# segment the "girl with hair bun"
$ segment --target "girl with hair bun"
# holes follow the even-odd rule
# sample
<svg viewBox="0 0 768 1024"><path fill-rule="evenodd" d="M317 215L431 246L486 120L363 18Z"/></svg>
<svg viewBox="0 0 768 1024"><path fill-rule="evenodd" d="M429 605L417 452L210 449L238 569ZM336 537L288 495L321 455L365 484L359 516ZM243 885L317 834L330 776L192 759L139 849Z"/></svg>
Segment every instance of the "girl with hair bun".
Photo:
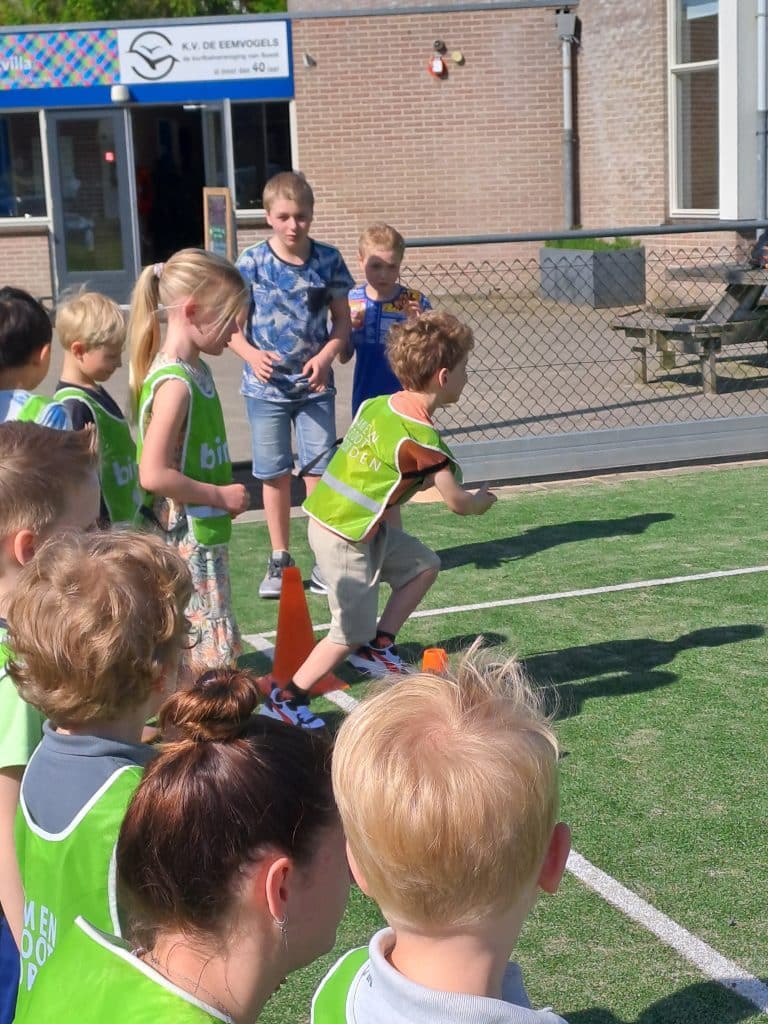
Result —
<svg viewBox="0 0 768 1024"><path fill-rule="evenodd" d="M211 1021L251 1024L287 974L331 949L350 887L344 840L333 797L330 776L330 744L326 738L254 714L260 695L248 673L216 670L204 674L190 690L175 693L159 712L162 731L174 730L179 739L165 746L147 769L125 816L117 847L118 886L131 944L101 932L79 917L62 942L47 974L41 974L34 990L39 1020L56 1020L65 1006L67 1018L82 1024L137 1024L196 1024Z"/></svg>
<svg viewBox="0 0 768 1024"><path fill-rule="evenodd" d="M132 293L129 326L131 400L138 427L139 482L144 491L141 516L178 548L190 568L195 590L186 613L198 637L182 668L180 686L189 686L203 668L211 665L233 667L242 647L231 604L228 552L232 518L249 507L246 487L232 482L232 471L222 411L213 376L202 356L218 356L224 351L246 311L248 296L240 272L227 260L203 250L185 248L164 262L144 268ZM161 338L161 319L166 325Z"/></svg>

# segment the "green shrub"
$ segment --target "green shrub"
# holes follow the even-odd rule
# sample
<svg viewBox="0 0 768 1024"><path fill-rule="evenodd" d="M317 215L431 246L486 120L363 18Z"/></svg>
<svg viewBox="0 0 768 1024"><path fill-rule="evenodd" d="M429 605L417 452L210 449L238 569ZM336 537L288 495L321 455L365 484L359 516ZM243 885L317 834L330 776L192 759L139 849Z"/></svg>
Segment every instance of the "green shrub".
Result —
<svg viewBox="0 0 768 1024"><path fill-rule="evenodd" d="M545 242L545 247L566 249L589 250L618 250L639 247L641 243L633 239L625 237L619 237L608 240L601 238L573 238L549 240Z"/></svg>

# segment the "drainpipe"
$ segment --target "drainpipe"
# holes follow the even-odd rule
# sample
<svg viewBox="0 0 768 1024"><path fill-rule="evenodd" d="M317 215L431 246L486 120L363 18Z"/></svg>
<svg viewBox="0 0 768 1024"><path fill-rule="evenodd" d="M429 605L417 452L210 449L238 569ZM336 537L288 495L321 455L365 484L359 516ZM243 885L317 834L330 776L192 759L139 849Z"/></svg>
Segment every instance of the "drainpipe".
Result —
<svg viewBox="0 0 768 1024"><path fill-rule="evenodd" d="M577 15L571 14L568 7L556 10L556 26L561 45L563 105L563 131L562 136L564 228L570 231L575 225L575 163L574 159L575 143L573 125L573 45L578 42L577 35Z"/></svg>
<svg viewBox="0 0 768 1024"><path fill-rule="evenodd" d="M768 0L758 0L757 9L757 168L757 186L758 192L757 219L764 220L768 211Z"/></svg>

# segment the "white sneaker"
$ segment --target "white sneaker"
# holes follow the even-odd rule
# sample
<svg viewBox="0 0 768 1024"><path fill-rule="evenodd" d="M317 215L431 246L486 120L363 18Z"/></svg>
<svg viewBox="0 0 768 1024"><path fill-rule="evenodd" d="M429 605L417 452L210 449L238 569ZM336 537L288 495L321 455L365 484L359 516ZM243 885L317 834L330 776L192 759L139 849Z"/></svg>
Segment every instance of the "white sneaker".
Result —
<svg viewBox="0 0 768 1024"><path fill-rule="evenodd" d="M280 559L273 559L271 556L268 562L267 572L260 585L258 592L260 597L269 599L280 597L282 585L282 573L284 568L295 565L294 561L288 553L284 552Z"/></svg>
<svg viewBox="0 0 768 1024"><path fill-rule="evenodd" d="M383 648L368 644L360 647L354 652L347 656L347 660L354 668L375 677L386 677L392 675L409 674L410 670L404 663L400 657L395 646L391 644Z"/></svg>

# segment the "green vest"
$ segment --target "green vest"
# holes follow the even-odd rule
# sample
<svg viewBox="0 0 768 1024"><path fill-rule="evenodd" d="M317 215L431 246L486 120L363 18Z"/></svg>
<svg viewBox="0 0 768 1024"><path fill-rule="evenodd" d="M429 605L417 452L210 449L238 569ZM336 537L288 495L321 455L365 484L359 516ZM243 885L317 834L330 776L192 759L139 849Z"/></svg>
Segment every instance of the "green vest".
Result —
<svg viewBox="0 0 768 1024"><path fill-rule="evenodd" d="M23 700L6 670L6 666L12 654L6 642L7 631L4 625L0 624L0 724L0 768L26 765L42 736L43 716L37 709Z"/></svg>
<svg viewBox="0 0 768 1024"><path fill-rule="evenodd" d="M86 405L92 414L98 434L100 455L100 478L102 494L111 522L127 524L133 523L141 501L137 483L136 448L127 421L122 417L116 417L83 389L72 385L68 385L55 392L54 399L59 401L74 399Z"/></svg>
<svg viewBox="0 0 768 1024"><path fill-rule="evenodd" d="M172 984L131 953L130 949L122 940L101 931L79 917L62 937L52 969L41 974L28 1001L18 1003L14 1024L54 1024L72 1022L80 1024L205 1024L224 1021L230 1024L233 1019Z"/></svg>
<svg viewBox="0 0 768 1024"><path fill-rule="evenodd" d="M312 999L310 1024L346 1024L346 1004L349 993L355 980L369 960L368 947L360 947L349 952L338 961L323 978Z"/></svg>
<svg viewBox="0 0 768 1024"><path fill-rule="evenodd" d="M389 394L370 399L362 404L340 447L303 507L311 517L352 542L360 541L385 512L391 496L401 484L404 478L398 464L400 445L409 440L443 455L449 462L454 475L461 481L461 474L455 457L431 425L400 414L391 407ZM404 503L421 487L428 473L414 475L414 485L398 499L398 504Z"/></svg>
<svg viewBox="0 0 768 1024"><path fill-rule="evenodd" d="M31 395L26 401L19 412L17 417L17 421L28 422L37 422L37 418L48 405L53 404L53 399L44 396L36 395Z"/></svg>
<svg viewBox="0 0 768 1024"><path fill-rule="evenodd" d="M16 851L25 894L24 925L21 948L21 977L18 999L19 1008L24 1007L32 989L50 969L48 961L55 963L58 956L58 942L67 934L77 914L86 915L96 926L118 932L120 928L116 905L114 852L120 827L129 803L143 772L141 766L129 765L115 771L66 829L56 834L45 832L32 822L24 800L23 786L15 826Z"/></svg>
<svg viewBox="0 0 768 1024"><path fill-rule="evenodd" d="M196 481L222 486L232 483L232 471L221 404L215 389L210 397L202 391L194 377L182 363L177 362L161 366L146 378L142 387L139 405L139 432L137 446L137 457L140 462L145 430L157 386L169 379L180 379L187 387L191 399L185 427L180 472ZM231 516L218 507L186 505L186 513L194 538L198 543L210 546L228 542L231 536ZM152 503L147 495L144 505Z"/></svg>

